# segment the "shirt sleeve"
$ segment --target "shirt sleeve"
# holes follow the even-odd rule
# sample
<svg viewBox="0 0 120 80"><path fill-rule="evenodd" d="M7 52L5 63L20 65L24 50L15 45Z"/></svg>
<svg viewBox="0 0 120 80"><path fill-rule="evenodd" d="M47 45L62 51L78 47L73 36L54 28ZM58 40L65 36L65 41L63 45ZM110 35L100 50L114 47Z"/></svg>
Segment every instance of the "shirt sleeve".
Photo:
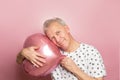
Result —
<svg viewBox="0 0 120 80"><path fill-rule="evenodd" d="M106 72L105 68L102 57L100 54L100 52L95 48L96 47L90 46L89 45L87 55L88 59L87 57L88 62L87 60L89 66L87 66L88 70L88 72L91 76L96 78L101 77L102 77L106 76Z"/></svg>

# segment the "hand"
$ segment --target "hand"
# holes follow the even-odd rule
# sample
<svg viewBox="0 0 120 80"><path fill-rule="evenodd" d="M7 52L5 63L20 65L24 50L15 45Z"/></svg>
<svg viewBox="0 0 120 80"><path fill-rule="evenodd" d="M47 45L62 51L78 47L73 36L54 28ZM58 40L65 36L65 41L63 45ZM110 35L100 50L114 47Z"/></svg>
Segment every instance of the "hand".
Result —
<svg viewBox="0 0 120 80"><path fill-rule="evenodd" d="M47 62L45 60L45 56L36 52L35 50L39 48L40 47L33 46L32 47L24 48L21 52L22 57L23 56L28 60L34 65L37 67L42 66L43 66L43 63Z"/></svg>
<svg viewBox="0 0 120 80"><path fill-rule="evenodd" d="M66 57L63 59L62 60L60 64L66 69L71 72L74 72L78 67L77 66L71 58Z"/></svg>

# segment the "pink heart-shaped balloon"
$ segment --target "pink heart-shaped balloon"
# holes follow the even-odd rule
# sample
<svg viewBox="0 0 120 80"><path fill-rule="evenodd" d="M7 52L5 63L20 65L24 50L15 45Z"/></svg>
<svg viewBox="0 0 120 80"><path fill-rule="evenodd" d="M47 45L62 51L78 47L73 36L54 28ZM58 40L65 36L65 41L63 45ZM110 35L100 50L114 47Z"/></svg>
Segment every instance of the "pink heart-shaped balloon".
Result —
<svg viewBox="0 0 120 80"><path fill-rule="evenodd" d="M46 56L46 63L41 67L37 68L31 63L27 60L25 59L23 62L23 67L25 71L26 72L31 75L34 76L45 76L51 73L59 64L61 59L63 59L65 56L60 53L60 51L57 46L53 43L44 35L40 33L35 33L37 34L34 34L30 36L26 39L24 44L24 48L32 46L36 46L41 47L37 50L36 50L37 52Z"/></svg>

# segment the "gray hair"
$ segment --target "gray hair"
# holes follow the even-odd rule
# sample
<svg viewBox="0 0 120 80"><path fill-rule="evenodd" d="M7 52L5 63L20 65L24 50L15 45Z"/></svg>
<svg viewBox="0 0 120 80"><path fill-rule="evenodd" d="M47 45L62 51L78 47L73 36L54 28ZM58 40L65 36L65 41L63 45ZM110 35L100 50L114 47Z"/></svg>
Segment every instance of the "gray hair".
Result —
<svg viewBox="0 0 120 80"><path fill-rule="evenodd" d="M47 28L51 23L56 22L57 22L63 26L67 26L67 25L61 18L55 17L56 18L49 19L44 22L43 25L44 32L45 32L45 28Z"/></svg>

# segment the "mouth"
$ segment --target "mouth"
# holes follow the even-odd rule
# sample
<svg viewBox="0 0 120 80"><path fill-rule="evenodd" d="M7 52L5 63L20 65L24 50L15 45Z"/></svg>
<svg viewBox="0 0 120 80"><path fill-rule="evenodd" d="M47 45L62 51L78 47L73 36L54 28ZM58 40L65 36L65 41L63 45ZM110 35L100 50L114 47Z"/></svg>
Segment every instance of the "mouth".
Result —
<svg viewBox="0 0 120 80"><path fill-rule="evenodd" d="M63 46L64 45L63 42L64 44L64 39L62 39L59 43L58 41L58 45Z"/></svg>

